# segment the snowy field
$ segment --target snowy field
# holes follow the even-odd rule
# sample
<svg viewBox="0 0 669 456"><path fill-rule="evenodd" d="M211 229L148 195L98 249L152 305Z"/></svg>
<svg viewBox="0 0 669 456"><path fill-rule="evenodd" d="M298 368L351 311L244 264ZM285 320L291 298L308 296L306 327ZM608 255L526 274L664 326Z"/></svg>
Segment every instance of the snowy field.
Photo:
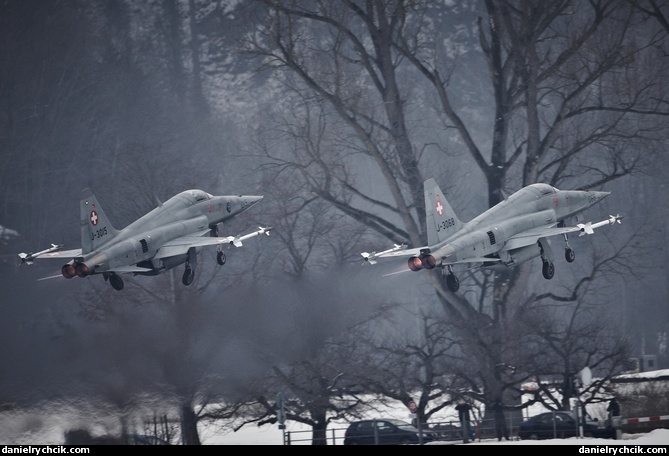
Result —
<svg viewBox="0 0 669 456"><path fill-rule="evenodd" d="M608 445L660 445L669 446L669 429L658 429L646 434L624 434L620 440L585 438L554 439L535 441L526 441L516 440L499 442L495 439L470 442L466 445ZM243 428L239 431L221 436L213 436L205 439L205 444L222 445L283 445L282 431L276 426L271 426L266 429L248 428ZM463 445L462 441L446 441L444 442L430 442L425 445ZM288 430L297 430L300 428L288 426ZM338 438L336 445L342 444L343 440ZM300 444L310 444L310 442L300 442ZM307 434L299 438L307 438Z"/></svg>

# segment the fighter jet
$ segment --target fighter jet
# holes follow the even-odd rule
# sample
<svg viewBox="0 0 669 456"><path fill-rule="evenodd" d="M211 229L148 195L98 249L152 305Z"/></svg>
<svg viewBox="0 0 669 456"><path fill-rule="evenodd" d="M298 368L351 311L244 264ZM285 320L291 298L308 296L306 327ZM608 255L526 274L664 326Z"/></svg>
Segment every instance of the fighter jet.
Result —
<svg viewBox="0 0 669 456"><path fill-rule="evenodd" d="M374 264L378 258L409 256L408 269L412 271L429 270L440 267L450 290L456 293L459 289L459 280L453 271L456 264L466 264L470 267L502 271L534 258L541 257L543 277L547 279L553 278L555 271L552 251L547 239L553 236L563 236L566 262L572 263L575 259L575 254L569 243L568 234L577 233L581 236L594 233L594 228L621 223L623 216L617 215L596 223L579 223L579 214L608 196L611 192L568 190L559 190L548 184L538 183L524 187L501 202L466 223L461 222L433 178L424 181L425 206L426 212L427 246L409 249L397 244L392 248L379 253L361 253L365 261Z"/></svg>
<svg viewBox="0 0 669 456"><path fill-rule="evenodd" d="M120 231L113 227L92 191L87 188L82 191L80 205L81 249L62 250L63 244L54 244L49 248L33 253L19 253L21 263L32 264L34 260L44 258L68 258L69 260L61 269L62 276L68 279L100 274L117 290L124 289L124 283L120 275L125 273L152 276L159 274L185 263L182 283L189 286L194 280L198 254L204 246L217 245L217 263L223 265L226 261L223 245L242 246L242 241L261 234L269 235L271 227L261 227L257 230L241 236L221 236L221 223L242 213L260 201L264 196L215 196L198 189L184 191L174 196Z"/></svg>

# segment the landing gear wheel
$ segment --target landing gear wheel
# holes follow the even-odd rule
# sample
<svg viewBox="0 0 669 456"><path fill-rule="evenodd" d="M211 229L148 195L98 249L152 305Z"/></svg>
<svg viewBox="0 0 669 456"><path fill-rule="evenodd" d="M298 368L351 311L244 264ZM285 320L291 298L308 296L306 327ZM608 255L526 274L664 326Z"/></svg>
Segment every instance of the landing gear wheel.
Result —
<svg viewBox="0 0 669 456"><path fill-rule="evenodd" d="M182 283L187 286L191 284L192 283L194 279L194 275L195 275L193 270L189 268L186 268L184 272L182 279Z"/></svg>
<svg viewBox="0 0 669 456"><path fill-rule="evenodd" d="M114 289L119 291L123 289L124 287L124 283L121 277L115 274L113 274L109 277L109 281L111 285Z"/></svg>
<svg viewBox="0 0 669 456"><path fill-rule="evenodd" d="M567 248L565 251L565 258L568 263L572 263L575 259L575 253L572 248Z"/></svg>
<svg viewBox="0 0 669 456"><path fill-rule="evenodd" d="M544 278L549 280L553 278L555 271L554 265L552 262L548 261L544 261L543 264L542 271Z"/></svg>
<svg viewBox="0 0 669 456"><path fill-rule="evenodd" d="M454 274L450 273L446 275L446 284L448 288L451 292L457 292L459 289L459 280Z"/></svg>
<svg viewBox="0 0 669 456"><path fill-rule="evenodd" d="M222 266L223 265L226 263L226 255L223 253L225 252L218 252L217 255L217 263Z"/></svg>

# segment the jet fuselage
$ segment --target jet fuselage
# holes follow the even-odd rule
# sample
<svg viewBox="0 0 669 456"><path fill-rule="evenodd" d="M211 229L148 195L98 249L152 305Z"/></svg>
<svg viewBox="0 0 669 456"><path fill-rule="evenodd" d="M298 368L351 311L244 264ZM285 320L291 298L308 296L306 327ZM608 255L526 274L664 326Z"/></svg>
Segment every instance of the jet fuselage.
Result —
<svg viewBox="0 0 669 456"><path fill-rule="evenodd" d="M442 258L447 258L451 261L467 258L477 258L498 255L503 264L509 266L540 255L540 251L533 246L514 249L506 243L511 237L535 228L556 226L564 220L572 218L607 196L610 192L567 190L558 190L547 184L533 184L522 189L465 224L457 231L430 249L437 262ZM485 266L499 269L500 263L492 263ZM437 225L437 233L441 230Z"/></svg>
<svg viewBox="0 0 669 456"><path fill-rule="evenodd" d="M115 230L101 211L96 209L96 201L82 200L82 256L73 260L76 274L81 276L102 273L129 265L137 265L143 272L138 269L135 274L154 275L188 261L188 254L184 252L171 256L155 259L156 254L168 242L187 235L201 236L211 229L211 235L216 237L218 224L243 212L261 200L263 196L213 196L200 190L188 190L178 194L121 230ZM195 261L195 254L190 257Z"/></svg>

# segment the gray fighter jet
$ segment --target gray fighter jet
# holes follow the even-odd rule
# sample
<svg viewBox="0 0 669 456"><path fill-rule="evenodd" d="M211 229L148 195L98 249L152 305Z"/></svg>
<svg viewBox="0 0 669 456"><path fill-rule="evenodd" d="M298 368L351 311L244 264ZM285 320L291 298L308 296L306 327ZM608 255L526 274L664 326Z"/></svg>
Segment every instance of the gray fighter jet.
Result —
<svg viewBox="0 0 669 456"><path fill-rule="evenodd" d="M271 227L260 227L256 231L240 236L220 236L221 222L241 214L261 200L263 196L214 196L201 190L193 189L179 193L120 231L113 227L90 189L83 189L80 203L82 248L73 250L62 250L62 244L54 244L49 248L33 253L20 253L21 262L28 264L39 258L69 258L68 262L61 269L62 276L68 279L78 276L83 277L100 274L117 290L123 290L124 283L120 275L124 273L153 276L162 273L179 265L186 264L182 280L184 285L190 285L194 278L198 254L204 246L217 245L217 262L221 265L225 264L226 258L223 245L242 246L242 241L261 234L269 235Z"/></svg>
<svg viewBox="0 0 669 456"><path fill-rule="evenodd" d="M382 252L361 253L365 261L374 264L378 258L409 256L408 269L412 271L429 270L440 267L450 290L456 292L459 288L459 281L453 269L456 264L466 264L473 268L485 268L500 271L537 257L541 257L543 277L551 280L555 271L552 251L547 238L560 235L564 237L566 262L572 263L575 258L574 250L570 246L568 238L569 233L592 234L597 227L621 222L622 216L617 215L596 223L580 223L579 214L608 196L611 192L566 190L559 190L547 184L537 183L523 188L465 224L460 221L434 179L427 179L424 184L428 246L408 249L406 245L400 244Z"/></svg>

